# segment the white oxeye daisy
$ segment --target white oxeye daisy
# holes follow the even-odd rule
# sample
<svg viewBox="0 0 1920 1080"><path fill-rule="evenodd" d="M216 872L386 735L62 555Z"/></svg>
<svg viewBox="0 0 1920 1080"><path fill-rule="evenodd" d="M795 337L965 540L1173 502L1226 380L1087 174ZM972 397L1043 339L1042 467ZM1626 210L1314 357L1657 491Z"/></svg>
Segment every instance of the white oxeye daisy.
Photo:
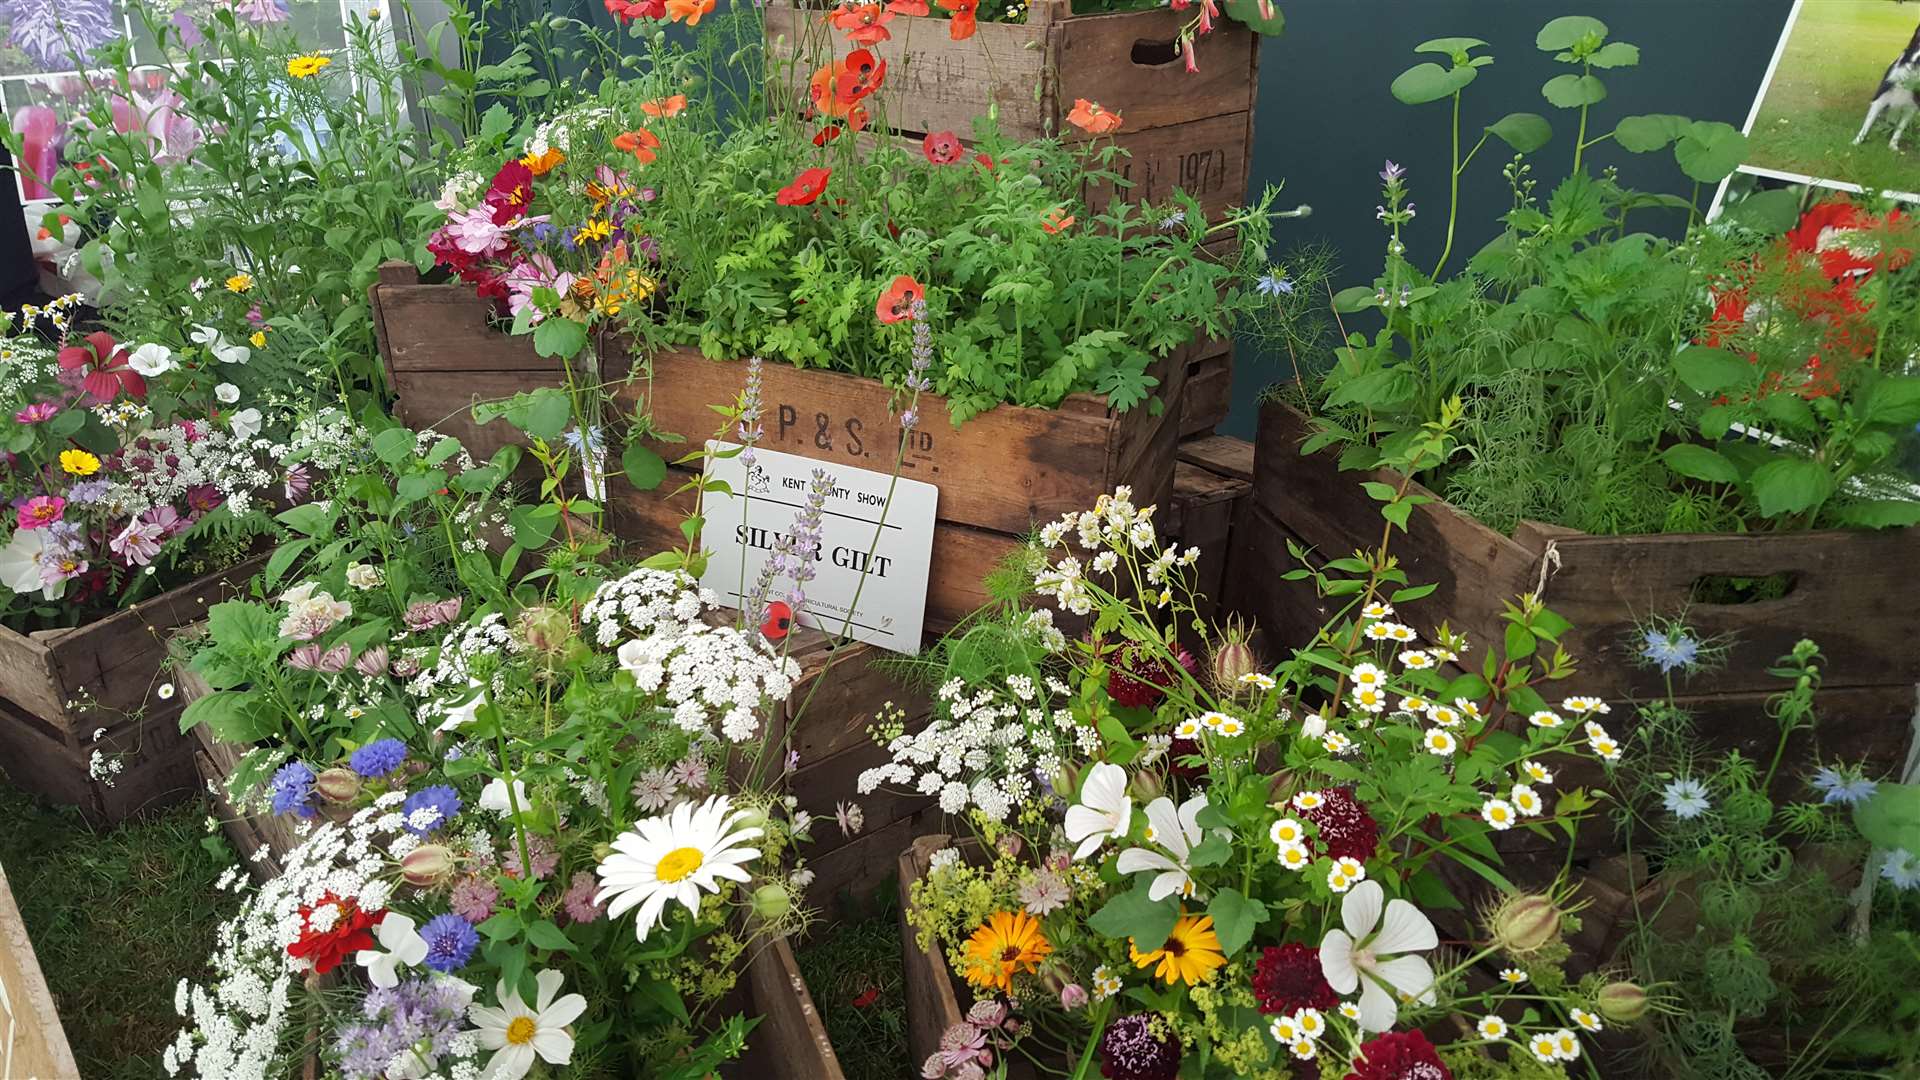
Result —
<svg viewBox="0 0 1920 1080"><path fill-rule="evenodd" d="M1352 700L1355 707L1369 713L1381 713L1385 708L1387 697L1383 689L1373 686L1359 686L1353 691Z"/></svg>
<svg viewBox="0 0 1920 1080"><path fill-rule="evenodd" d="M1563 719L1556 713L1550 710L1539 710L1531 714L1528 718L1528 722L1533 726L1546 729L1558 728L1563 723Z"/></svg>
<svg viewBox="0 0 1920 1080"><path fill-rule="evenodd" d="M1304 870L1311 861L1311 855L1307 848L1303 845L1296 843L1279 846L1277 853L1278 861L1284 868L1293 871Z"/></svg>
<svg viewBox="0 0 1920 1080"><path fill-rule="evenodd" d="M1394 614L1394 607L1388 603L1376 601L1363 607L1361 614L1364 619L1379 620L1387 618Z"/></svg>
<svg viewBox="0 0 1920 1080"><path fill-rule="evenodd" d="M1298 792L1291 800L1293 807L1304 811L1316 809L1324 803L1324 797L1317 791Z"/></svg>
<svg viewBox="0 0 1920 1080"><path fill-rule="evenodd" d="M1539 816L1544 809L1543 801L1531 787L1517 783L1511 790L1509 801L1520 814L1528 817Z"/></svg>
<svg viewBox="0 0 1920 1080"><path fill-rule="evenodd" d="M1310 1039L1319 1039L1326 1031L1326 1023L1322 1013L1318 1010L1310 1007L1304 1007L1293 1016L1301 1034Z"/></svg>
<svg viewBox="0 0 1920 1080"><path fill-rule="evenodd" d="M1400 711L1415 715L1423 714L1433 705L1429 700L1418 696L1408 696L1402 698L1398 706Z"/></svg>
<svg viewBox="0 0 1920 1080"><path fill-rule="evenodd" d="M1603 1023L1598 1015L1579 1008L1575 1008L1570 1011L1571 1019L1580 1027L1590 1032L1598 1032L1603 1030Z"/></svg>
<svg viewBox="0 0 1920 1080"><path fill-rule="evenodd" d="M1497 1015L1490 1015L1481 1019L1477 1025L1477 1029L1482 1038L1490 1040L1499 1040L1505 1037L1509 1029L1505 1020Z"/></svg>
<svg viewBox="0 0 1920 1080"><path fill-rule="evenodd" d="M634 931L641 942L664 917L668 902L677 901L697 915L703 894L721 891L720 877L745 884L751 878L743 864L760 857L760 849L740 846L763 835L757 826L737 826L747 813L734 809L726 796L712 796L703 803L682 802L665 815L641 820L614 839L611 853L597 867L600 887L593 902L608 904L608 918L616 919L638 905Z"/></svg>
<svg viewBox="0 0 1920 1080"><path fill-rule="evenodd" d="M1553 773L1545 766L1539 762L1529 759L1522 762L1522 769L1526 775L1532 782L1540 784L1551 784L1553 780Z"/></svg>
<svg viewBox="0 0 1920 1080"><path fill-rule="evenodd" d="M1528 978L1527 973L1521 969L1508 967L1501 970L1499 976L1501 980L1511 985L1519 985L1525 983Z"/></svg>
<svg viewBox="0 0 1920 1080"><path fill-rule="evenodd" d="M1436 664L1430 653L1419 650L1406 650L1399 654L1398 660L1410 670L1423 670L1433 668Z"/></svg>
<svg viewBox="0 0 1920 1080"><path fill-rule="evenodd" d="M1198 738L1203 730L1203 726L1197 718L1187 718L1176 725L1173 733L1176 738L1191 740Z"/></svg>
<svg viewBox="0 0 1920 1080"><path fill-rule="evenodd" d="M1446 727L1457 726L1462 720L1457 710L1444 705L1434 705L1426 710L1427 718L1434 723Z"/></svg>
<svg viewBox="0 0 1920 1080"><path fill-rule="evenodd" d="M1291 1053L1297 1060L1312 1060L1317 1054L1317 1045L1309 1038L1302 1037L1291 1041L1289 1048Z"/></svg>
<svg viewBox="0 0 1920 1080"><path fill-rule="evenodd" d="M1290 1017L1277 1017L1271 1022L1269 1030L1274 1039L1281 1044L1289 1044L1299 1037L1297 1026Z"/></svg>
<svg viewBox="0 0 1920 1080"><path fill-rule="evenodd" d="M1322 741L1323 748L1332 754L1339 755L1348 752L1352 747L1351 739L1340 732L1329 732Z"/></svg>
<svg viewBox="0 0 1920 1080"><path fill-rule="evenodd" d="M1208 711L1197 718L1200 724L1208 730L1217 732L1223 722L1229 719L1225 714L1215 711Z"/></svg>
<svg viewBox="0 0 1920 1080"><path fill-rule="evenodd" d="M1549 1063L1554 1062L1557 1058L1557 1048L1554 1035L1550 1033L1540 1033L1531 1037L1529 1041L1529 1048L1538 1060Z"/></svg>
<svg viewBox="0 0 1920 1080"><path fill-rule="evenodd" d="M1605 701L1597 697L1581 695L1577 695L1563 699L1562 706L1568 711L1578 715L1589 713L1606 714L1610 712L1610 708Z"/></svg>
<svg viewBox="0 0 1920 1080"><path fill-rule="evenodd" d="M1577 1036L1571 1031L1567 1029L1558 1029L1552 1036L1556 1058L1563 1061L1572 1061L1579 1058L1581 1049Z"/></svg>
<svg viewBox="0 0 1920 1080"><path fill-rule="evenodd" d="M1606 737L1589 739L1589 746L1597 756L1606 761L1613 762L1621 760L1622 752L1617 743Z"/></svg>
<svg viewBox="0 0 1920 1080"><path fill-rule="evenodd" d="M1350 1002L1343 1002L1339 1005L1338 1010L1342 1016L1350 1020L1358 1020L1361 1014L1360 1010L1357 1004Z"/></svg>
<svg viewBox="0 0 1920 1080"><path fill-rule="evenodd" d="M1214 728L1215 733L1221 737L1232 738L1243 734L1246 726L1238 719L1231 717L1224 717Z"/></svg>
<svg viewBox="0 0 1920 1080"><path fill-rule="evenodd" d="M1277 845L1299 844L1305 842L1305 830L1300 822L1291 818L1282 818L1271 825L1269 831L1270 840Z"/></svg>
<svg viewBox="0 0 1920 1080"><path fill-rule="evenodd" d="M1513 806L1505 800L1497 799L1489 799L1483 805L1480 817L1495 830L1503 831L1512 827L1516 820L1516 812Z"/></svg>
<svg viewBox="0 0 1920 1080"><path fill-rule="evenodd" d="M1355 687L1381 687L1385 685L1385 673L1377 666L1370 663L1360 663L1353 668L1351 677Z"/></svg>
<svg viewBox="0 0 1920 1080"><path fill-rule="evenodd" d="M1453 735L1442 729L1436 728L1427 730L1423 742L1427 751L1432 754L1443 757L1450 756L1456 751L1457 743Z"/></svg>
<svg viewBox="0 0 1920 1080"><path fill-rule="evenodd" d="M1249 672L1240 676L1238 681L1243 684L1252 686L1262 690L1272 690L1276 685L1275 680L1269 675L1258 672Z"/></svg>

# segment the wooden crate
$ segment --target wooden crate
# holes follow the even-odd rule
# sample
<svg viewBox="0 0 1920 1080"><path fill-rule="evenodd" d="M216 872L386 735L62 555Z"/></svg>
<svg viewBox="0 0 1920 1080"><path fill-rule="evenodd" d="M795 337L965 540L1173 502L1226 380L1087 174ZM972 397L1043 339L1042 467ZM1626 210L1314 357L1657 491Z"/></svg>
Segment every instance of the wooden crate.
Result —
<svg viewBox="0 0 1920 1080"><path fill-rule="evenodd" d="M1186 439L1212 435L1232 410L1233 352L1230 342L1222 342L1223 348L1190 362L1181 403L1181 438Z"/></svg>
<svg viewBox="0 0 1920 1080"><path fill-rule="evenodd" d="M870 48L888 66L875 114L888 131L916 136L948 130L970 141L976 120L994 106L1000 133L1013 142L1045 137L1086 138L1064 120L1077 98L1090 99L1124 118L1115 141L1132 155L1114 167L1130 183L1127 201L1160 203L1177 187L1194 197L1214 221L1245 200L1258 78L1259 35L1226 19L1196 42L1197 73L1188 73L1175 41L1190 14L1164 9L1074 16L1069 0L1035 0L1025 24L979 22L972 38L953 42L945 18L900 16L888 23L891 39ZM773 0L764 9L771 95L776 108L805 110L813 66L844 56L851 46L823 20L831 11ZM1087 190L1084 199L1098 209L1113 195L1109 190Z"/></svg>
<svg viewBox="0 0 1920 1080"><path fill-rule="evenodd" d="M750 960L745 977L749 1009L761 1019L748 1036L748 1048L742 1059L722 1072L733 1077L804 1077L810 1080L844 1080L844 1074L787 939L778 937L766 945Z"/></svg>
<svg viewBox="0 0 1920 1080"><path fill-rule="evenodd" d="M191 742L178 731L177 718L185 702L160 696L166 638L175 628L203 618L206 608L240 591L263 564L262 556L202 578L81 627L24 634L0 628L0 764L15 785L49 799L78 806L92 823L114 823L140 810L188 795L196 786ZM123 770L108 782L94 779L89 766L95 752L125 761Z"/></svg>
<svg viewBox="0 0 1920 1080"><path fill-rule="evenodd" d="M1226 571L1235 523L1245 515L1251 490L1252 445L1243 440L1207 435L1182 442L1176 467L1172 511L1167 523L1170 538L1182 546L1198 547L1202 554L1194 569L1194 586L1205 602L1198 607L1201 617L1215 618L1228 586Z"/></svg>
<svg viewBox="0 0 1920 1080"><path fill-rule="evenodd" d="M0 868L0 1075L58 1080L77 1079L81 1075L70 1048L53 997L47 985L4 871Z"/></svg>
<svg viewBox="0 0 1920 1080"><path fill-rule="evenodd" d="M927 873L933 853L950 845L952 838L941 833L919 837L897 856L898 864L903 973L911 1063L916 1066L937 1050L943 1032L964 1019L966 1008L962 1003L963 989L958 992L938 941L924 949L919 946L916 929L907 922L912 884Z"/></svg>

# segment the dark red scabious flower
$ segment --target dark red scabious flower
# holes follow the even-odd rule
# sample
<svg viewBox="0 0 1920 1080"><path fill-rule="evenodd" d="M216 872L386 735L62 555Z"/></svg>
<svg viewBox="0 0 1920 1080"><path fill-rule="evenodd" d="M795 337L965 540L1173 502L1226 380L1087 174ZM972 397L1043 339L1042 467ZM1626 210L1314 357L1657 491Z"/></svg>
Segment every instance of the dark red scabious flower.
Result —
<svg viewBox="0 0 1920 1080"><path fill-rule="evenodd" d="M778 205L786 206L809 205L815 202L824 191L831 173L830 169L815 167L804 170L789 184L779 190L776 199Z"/></svg>
<svg viewBox="0 0 1920 1080"><path fill-rule="evenodd" d="M953 131L942 131L927 134L923 141L923 153L930 163L942 166L956 164L965 157L965 149Z"/></svg>
<svg viewBox="0 0 1920 1080"><path fill-rule="evenodd" d="M1344 1080L1453 1080L1453 1074L1439 1058L1434 1047L1424 1034L1415 1030L1381 1035L1361 1045L1359 1055Z"/></svg>
<svg viewBox="0 0 1920 1080"><path fill-rule="evenodd" d="M524 214L533 194L533 174L531 169L519 159L511 159L502 165L491 182L484 202L491 208L494 224L504 224Z"/></svg>
<svg viewBox="0 0 1920 1080"><path fill-rule="evenodd" d="M1321 805L1301 813L1318 829L1318 841L1324 855L1330 859L1348 857L1364 862L1372 857L1379 843L1379 828L1364 804L1355 799L1350 788L1334 788L1319 792L1323 799Z"/></svg>
<svg viewBox="0 0 1920 1080"><path fill-rule="evenodd" d="M1261 1013L1272 1015L1289 1015L1303 1008L1311 1008L1325 1012L1335 1009L1340 999L1325 978L1317 949L1297 942L1264 948L1251 980L1251 986Z"/></svg>
<svg viewBox="0 0 1920 1080"><path fill-rule="evenodd" d="M326 891L315 904L301 906L302 929L298 940L286 948L290 956L310 961L315 974L325 974L358 951L373 949L375 940L373 930L385 915L385 909L370 913L361 909L354 898L342 898ZM314 912L331 907L332 921L321 920L326 929L317 929L312 922Z"/></svg>
<svg viewBox="0 0 1920 1080"><path fill-rule="evenodd" d="M1109 696L1119 705L1130 707L1153 707L1164 697L1164 688L1172 684L1176 674L1166 662L1155 658L1150 650L1136 643L1130 643L1109 654L1110 670L1108 688ZM1196 670L1197 660L1183 647L1177 654L1180 665L1190 672Z"/></svg>
<svg viewBox="0 0 1920 1080"><path fill-rule="evenodd" d="M99 401L110 401L123 390L132 398L144 398L147 388L143 377L131 368L129 354L106 332L99 331L86 335L81 344L64 347L57 354L58 365L63 371L74 372L86 369L79 386Z"/></svg>
<svg viewBox="0 0 1920 1080"><path fill-rule="evenodd" d="M1166 1031L1153 1014L1132 1014L1114 1020L1102 1034L1098 1047L1101 1060L1101 1075L1108 1080L1176 1080L1181 1060L1180 1042Z"/></svg>

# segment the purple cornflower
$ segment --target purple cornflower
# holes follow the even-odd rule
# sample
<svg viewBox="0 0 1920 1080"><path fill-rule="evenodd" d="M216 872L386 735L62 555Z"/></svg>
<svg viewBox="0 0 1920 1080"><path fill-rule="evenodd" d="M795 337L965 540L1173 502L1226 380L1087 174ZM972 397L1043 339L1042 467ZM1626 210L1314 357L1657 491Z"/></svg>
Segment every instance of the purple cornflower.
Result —
<svg viewBox="0 0 1920 1080"><path fill-rule="evenodd" d="M349 762L351 768L361 777L371 779L387 776L401 767L406 758L406 747L402 741L394 738L384 738L369 743L354 751Z"/></svg>
<svg viewBox="0 0 1920 1080"><path fill-rule="evenodd" d="M389 1066L401 1055L418 1055L427 1072L435 1071L440 1057L452 1050L457 1034L465 1027L464 1018L473 993L456 980L408 979L391 988L371 990L361 1004L365 1022L341 1028L333 1047L342 1074L350 1080L373 1080L387 1076Z"/></svg>
<svg viewBox="0 0 1920 1080"><path fill-rule="evenodd" d="M751 468L755 458L755 447L765 433L761 424L762 410L762 359L755 355L747 361L748 368L741 399L741 409L738 424L738 437L744 448L739 456L742 466Z"/></svg>
<svg viewBox="0 0 1920 1080"><path fill-rule="evenodd" d="M407 818L406 829L415 836L425 836L449 822L460 810L463 804L454 788L444 785L435 785L420 790L410 795L402 805L402 814Z"/></svg>
<svg viewBox="0 0 1920 1080"><path fill-rule="evenodd" d="M455 885L450 894L449 905L453 912L472 924L478 924L490 917L499 898L499 890L490 880L471 875Z"/></svg>
<svg viewBox="0 0 1920 1080"><path fill-rule="evenodd" d="M563 897L563 906L569 918L576 923L591 923L605 914L606 907L595 902L594 898L598 885L595 877L591 872L581 871L573 875L570 886Z"/></svg>
<svg viewBox="0 0 1920 1080"><path fill-rule="evenodd" d="M303 818L313 818L316 812L313 802L316 776L312 769L302 762L294 761L282 767L274 774L269 787L271 807L276 816L294 813Z"/></svg>
<svg viewBox="0 0 1920 1080"><path fill-rule="evenodd" d="M426 941L428 949L424 964L432 970L449 973L459 969L467 964L478 945L479 938L473 924L459 914L444 913L425 923L419 934Z"/></svg>

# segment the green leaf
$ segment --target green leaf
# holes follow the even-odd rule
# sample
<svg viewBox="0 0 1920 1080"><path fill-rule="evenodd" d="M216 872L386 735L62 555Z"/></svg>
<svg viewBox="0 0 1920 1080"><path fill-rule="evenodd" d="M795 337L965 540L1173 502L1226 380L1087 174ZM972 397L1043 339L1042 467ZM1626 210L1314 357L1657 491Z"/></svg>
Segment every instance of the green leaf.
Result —
<svg viewBox="0 0 1920 1080"><path fill-rule="evenodd" d="M1603 40L1609 31L1607 25L1598 19L1586 16L1571 15L1555 18L1543 26L1536 36L1536 47L1543 51L1554 52L1570 49L1590 35Z"/></svg>
<svg viewBox="0 0 1920 1080"><path fill-rule="evenodd" d="M214 605L208 609L207 617L210 640L217 646L237 650L251 647L256 642L273 642L279 639L277 617L264 605L242 600L230 600Z"/></svg>
<svg viewBox="0 0 1920 1080"><path fill-rule="evenodd" d="M1248 898L1233 888L1226 888L1218 891L1209 904L1207 912L1211 917L1224 954L1231 956L1236 953L1250 941L1258 924L1267 920L1269 912L1260 901Z"/></svg>
<svg viewBox="0 0 1920 1080"><path fill-rule="evenodd" d="M1233 857L1234 849L1230 842L1216 835L1209 835L1191 849L1188 856L1188 865L1192 867L1207 867L1221 865Z"/></svg>
<svg viewBox="0 0 1920 1080"><path fill-rule="evenodd" d="M543 919L534 923L527 928L528 941L535 947L551 951L575 951L577 947L553 922Z"/></svg>
<svg viewBox="0 0 1920 1080"><path fill-rule="evenodd" d="M1596 104L1604 100L1607 94L1604 84L1596 77L1589 75L1563 74L1548 81L1542 88L1542 94L1549 103L1561 108L1577 108Z"/></svg>
<svg viewBox="0 0 1920 1080"><path fill-rule="evenodd" d="M670 982L663 980L643 980L634 987L634 993L643 999L656 1005L663 1011L683 1022L690 1017L680 993Z"/></svg>
<svg viewBox="0 0 1920 1080"><path fill-rule="evenodd" d="M413 456L415 444L415 437L413 432L405 428L390 428L376 434L372 440L371 447L377 459L388 465L397 465Z"/></svg>
<svg viewBox="0 0 1920 1080"><path fill-rule="evenodd" d="M1551 124L1543 117L1535 113L1518 112L1511 113L1484 129L1506 143L1518 153L1532 153L1547 144L1552 136Z"/></svg>
<svg viewBox="0 0 1920 1080"><path fill-rule="evenodd" d="M291 567L292 563L312 545L313 540L304 538L285 543L277 547L264 568L262 581L264 588L270 592L275 589L283 576Z"/></svg>
<svg viewBox="0 0 1920 1080"><path fill-rule="evenodd" d="M1640 60L1640 52L1637 46L1623 42L1610 42L1595 51L1587 57L1588 63L1597 68L1608 69L1632 66L1637 66Z"/></svg>
<svg viewBox="0 0 1920 1080"><path fill-rule="evenodd" d="M543 387L530 392L517 395L500 413L510 424L532 437L550 441L558 438L572 420L572 407L567 395L556 387Z"/></svg>
<svg viewBox="0 0 1920 1080"><path fill-rule="evenodd" d="M1694 479L1720 483L1733 483L1738 481L1740 474L1736 466L1715 450L1694 444L1677 444L1668 448L1662 455L1663 462L1678 475Z"/></svg>
<svg viewBox="0 0 1920 1080"><path fill-rule="evenodd" d="M505 134L511 129L513 121L512 114L503 103L495 102L483 116L478 138L483 142L489 142Z"/></svg>
<svg viewBox="0 0 1920 1080"><path fill-rule="evenodd" d="M1226 0L1225 11L1229 18L1264 36L1278 36L1285 30L1285 16L1279 8L1277 0Z"/></svg>
<svg viewBox="0 0 1920 1080"><path fill-rule="evenodd" d="M627 445L622 455L622 468L630 484L638 490L651 490L658 487L665 479L667 471L666 463L660 455L644 444L633 442Z"/></svg>
<svg viewBox="0 0 1920 1080"><path fill-rule="evenodd" d="M1486 47L1489 43L1481 39L1470 37L1444 37L1425 41L1413 47L1416 53L1435 53L1452 57L1460 56L1478 47Z"/></svg>
<svg viewBox="0 0 1920 1080"><path fill-rule="evenodd" d="M1165 940L1179 918L1178 906L1172 896L1155 901L1148 898L1149 878L1141 880L1132 890L1116 895L1088 920L1089 929L1105 937L1115 939L1130 937L1143 947L1157 949Z"/></svg>
<svg viewBox="0 0 1920 1080"><path fill-rule="evenodd" d="M1341 313L1352 313L1377 308L1378 304L1376 290L1363 286L1353 286L1340 291L1333 297L1332 304L1334 311Z"/></svg>
<svg viewBox="0 0 1920 1080"><path fill-rule="evenodd" d="M515 508L509 515L509 523L513 526L515 542L518 546L531 550L541 547L550 541L557 524L557 515L544 515L538 512L545 506L529 506L523 505Z"/></svg>
<svg viewBox="0 0 1920 1080"><path fill-rule="evenodd" d="M1868 386L1857 407L1860 417L1868 423L1905 426L1920 422L1920 377L1908 376L1892 376L1878 379Z"/></svg>
<svg viewBox="0 0 1920 1080"><path fill-rule="evenodd" d="M1688 177L1701 183L1716 183L1730 175L1747 158L1748 142L1746 135L1730 125L1716 122L1696 122L1675 144L1675 159Z"/></svg>
<svg viewBox="0 0 1920 1080"><path fill-rule="evenodd" d="M1626 117L1615 128L1614 139L1622 148L1635 153L1646 153L1664 148L1685 133L1691 122L1687 118L1670 114L1649 114Z"/></svg>
<svg viewBox="0 0 1920 1080"><path fill-rule="evenodd" d="M425 473L413 473L400 477L396 485L396 492L403 501L412 502L426 497L444 488L447 480L445 473L435 468Z"/></svg>
<svg viewBox="0 0 1920 1080"><path fill-rule="evenodd" d="M179 725L183 734L204 723L220 741L250 745L274 733L274 725L262 718L259 700L252 691L216 691L192 701L181 715Z"/></svg>
<svg viewBox="0 0 1920 1080"><path fill-rule="evenodd" d="M1889 850L1898 849L1920 855L1920 785L1881 782L1872 797L1856 806L1853 813L1855 825L1866 839L1877 848Z"/></svg>
<svg viewBox="0 0 1920 1080"><path fill-rule="evenodd" d="M318 502L311 502L296 506L275 515L275 520L298 532L310 537L318 537L324 534L331 535L334 521L333 512L326 506Z"/></svg>
<svg viewBox="0 0 1920 1080"><path fill-rule="evenodd" d="M1725 216L1728 221L1768 236L1775 236L1786 232L1795 226L1799 219L1799 194L1794 188L1779 188L1753 193L1728 207Z"/></svg>
<svg viewBox="0 0 1920 1080"><path fill-rule="evenodd" d="M1681 381L1691 389L1704 394L1711 394L1741 385L1753 377L1754 367L1750 361L1726 351L1705 346L1691 345L1682 350L1675 358L1675 370Z"/></svg>
<svg viewBox="0 0 1920 1080"><path fill-rule="evenodd" d="M477 925L476 929L482 935L491 940L503 940L511 937L519 931L521 925L517 913L509 908L496 913Z"/></svg>
<svg viewBox="0 0 1920 1080"><path fill-rule="evenodd" d="M1827 465L1806 458L1779 457L1755 469L1750 482L1761 513L1768 517L1802 512L1822 503L1832 492L1835 480Z"/></svg>
<svg viewBox="0 0 1920 1080"><path fill-rule="evenodd" d="M1393 96L1404 104L1419 105L1449 97L1471 83L1477 74L1477 69L1469 66L1446 68L1430 62L1424 62L1408 69L1395 79L1390 88Z"/></svg>
<svg viewBox="0 0 1920 1080"><path fill-rule="evenodd" d="M1505 629L1505 649L1506 659L1510 661L1521 659L1533 655L1537 646L1537 641L1534 635L1523 626L1510 622Z"/></svg>
<svg viewBox="0 0 1920 1080"><path fill-rule="evenodd" d="M1920 524L1920 502L1882 499L1852 501L1841 504L1832 511L1833 518L1839 524L1863 528L1895 528Z"/></svg>
<svg viewBox="0 0 1920 1080"><path fill-rule="evenodd" d="M586 326L573 320L555 316L548 316L535 328L533 336L536 352L541 356L568 359L584 351L588 341L588 331Z"/></svg>

